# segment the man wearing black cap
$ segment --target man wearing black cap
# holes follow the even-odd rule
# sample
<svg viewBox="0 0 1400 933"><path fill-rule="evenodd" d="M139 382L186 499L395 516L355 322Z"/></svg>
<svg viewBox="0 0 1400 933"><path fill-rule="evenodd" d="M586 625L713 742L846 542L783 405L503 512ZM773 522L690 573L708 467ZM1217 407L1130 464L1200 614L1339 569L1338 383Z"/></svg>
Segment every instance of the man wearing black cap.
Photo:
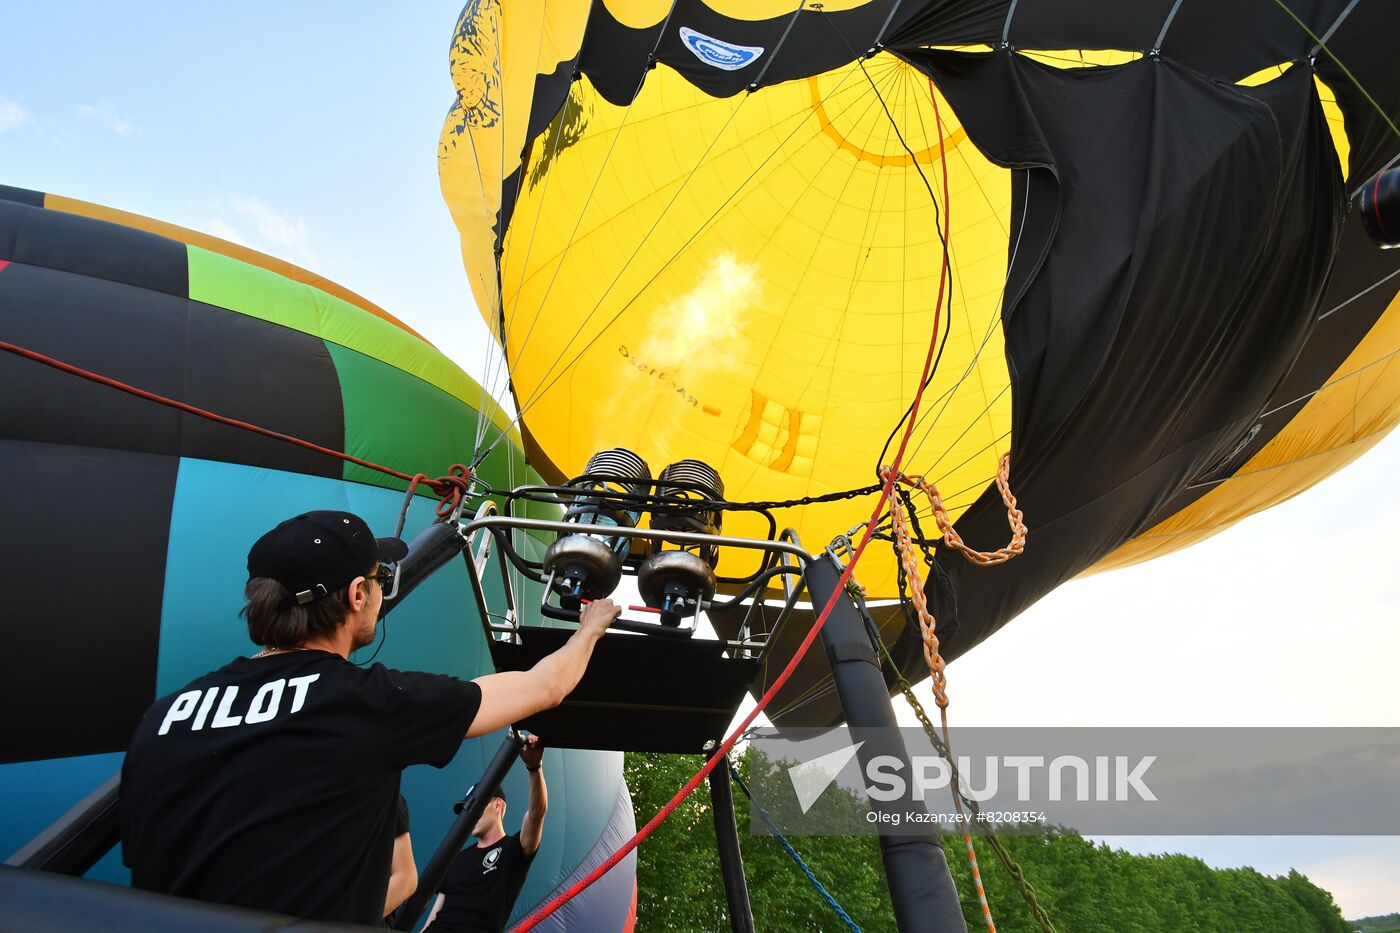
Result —
<svg viewBox="0 0 1400 933"><path fill-rule="evenodd" d="M265 648L201 678L152 705L135 732L123 767L121 807L123 853L136 887L210 901L320 919L380 923L389 876L400 772L411 764L447 765L463 738L489 733L562 701L580 680L594 645L620 610L608 600L591 602L570 642L526 672L502 672L467 681L441 675L357 667L348 661L349 652L372 642L385 586L394 576L388 565L407 555L400 539L375 539L362 519L345 512L311 512L288 520L261 538L249 552L246 616L251 639Z"/></svg>
<svg viewBox="0 0 1400 933"><path fill-rule="evenodd" d="M463 849L454 857L423 933L502 933L542 839L543 824L548 807L547 790L542 768L543 747L535 736L530 736L520 756L529 775L529 799L520 832L507 835L503 821L507 803L504 792L498 788L472 830L478 844Z"/></svg>

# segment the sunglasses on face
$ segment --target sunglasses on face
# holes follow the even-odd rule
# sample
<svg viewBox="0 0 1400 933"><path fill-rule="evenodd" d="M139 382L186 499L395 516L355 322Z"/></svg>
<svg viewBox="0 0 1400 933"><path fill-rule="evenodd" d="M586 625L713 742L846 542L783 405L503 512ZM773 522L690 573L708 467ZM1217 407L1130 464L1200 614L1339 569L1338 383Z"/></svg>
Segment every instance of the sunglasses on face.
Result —
<svg viewBox="0 0 1400 933"><path fill-rule="evenodd" d="M399 564L379 564L371 577L378 582L385 598L392 599L397 595L399 576Z"/></svg>

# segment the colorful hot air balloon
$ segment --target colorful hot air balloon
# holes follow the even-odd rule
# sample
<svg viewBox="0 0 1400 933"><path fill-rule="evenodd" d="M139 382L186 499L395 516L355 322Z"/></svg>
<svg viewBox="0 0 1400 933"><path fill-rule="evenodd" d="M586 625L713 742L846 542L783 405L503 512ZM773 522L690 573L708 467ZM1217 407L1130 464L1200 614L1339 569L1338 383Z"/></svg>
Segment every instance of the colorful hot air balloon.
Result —
<svg viewBox="0 0 1400 933"><path fill-rule="evenodd" d="M1400 112L1391 41L1400 31L1400 8L1380 0L1295 2L1302 26L1275 0L1222 4L868 0L745 3L653 0L520 4L478 0L464 8L452 53L458 97L444 125L439 153L442 190L457 224L474 293L508 360L529 463L551 478L575 474L593 451L620 444L656 464L693 456L718 469L730 500L792 500L872 484L884 445L909 407L931 334L938 333L938 360L904 467L938 482L965 540L984 549L1006 541L1006 516L990 480L1004 451L1031 536L1024 556L996 568L972 567L940 546L928 586L946 658L965 652L1063 580L1171 552L1297 493L1364 453L1400 417L1400 309L1394 304L1400 260L1370 244L1347 199L1400 149L1384 113ZM823 660L811 655L773 706L781 722L816 724L840 719ZM868 498L781 510L813 550L869 515ZM906 672L924 671L918 637L887 603L879 623ZM895 596L894 561L865 561L858 575L873 597ZM757 531L740 512L724 528L735 535Z"/></svg>
<svg viewBox="0 0 1400 933"><path fill-rule="evenodd" d="M0 555L15 574L5 605L0 685L8 721L0 762L0 839L9 855L117 771L135 723L153 699L253 648L239 619L247 549L264 531L289 515L316 508L351 509L388 534L397 519L406 483L368 468L181 412L6 352L0 362ZM482 388L411 329L368 301L309 272L216 238L108 208L38 192L0 187L0 340L153 393L402 471L438 476L472 455L483 402ZM555 793L543 843L518 904L521 913L606 857L634 826L619 753L555 750L548 759ZM494 669L462 562L431 576L389 619L379 662L472 678ZM500 737L468 741L446 770L418 767L404 773L418 863L424 865L453 818L452 806L481 774ZM631 870L577 908L589 929L623 930L635 892ZM530 479L514 436L480 465L480 476L497 489ZM435 497L419 496L409 512L405 538L432 522ZM115 850L90 873L107 881L124 878ZM525 800L524 774L509 777L506 792Z"/></svg>

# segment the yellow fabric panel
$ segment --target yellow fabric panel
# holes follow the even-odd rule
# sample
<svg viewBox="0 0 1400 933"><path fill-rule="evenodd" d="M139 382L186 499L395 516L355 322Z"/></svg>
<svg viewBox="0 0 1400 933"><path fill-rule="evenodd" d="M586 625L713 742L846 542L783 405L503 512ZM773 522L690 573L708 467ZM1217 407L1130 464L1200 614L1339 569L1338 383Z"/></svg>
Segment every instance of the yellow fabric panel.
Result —
<svg viewBox="0 0 1400 933"><path fill-rule="evenodd" d="M501 206L502 182L520 167L520 154L526 140L536 75L548 75L578 53L587 19L590 0L549 0L545 2L509 3L478 0L464 7L448 58L456 96L439 139L439 184L460 233L464 264L477 301L494 332L499 305L495 272L493 229Z"/></svg>
<svg viewBox="0 0 1400 933"><path fill-rule="evenodd" d="M1292 498L1359 457L1400 422L1400 299L1396 299L1323 389L1313 396L1279 434L1243 466L1234 476L1185 509L1114 551L1087 571L1085 575L1126 566L1166 554L1216 534L1249 515Z"/></svg>
<svg viewBox="0 0 1400 933"><path fill-rule="evenodd" d="M930 389L906 467L935 479L956 517L985 489L1009 440L1011 402L998 315L1012 233L1009 174L982 159L943 99L938 128L927 78L885 53L865 64L910 148L903 146L859 64L726 100L710 99L664 66L652 71L633 104L615 108L581 80L549 131L532 142L512 222L504 237L498 296L492 234L503 178L514 170L535 73L546 73L576 50L586 10L548 37L534 5L514 5L496 30L505 43L459 41L452 58L460 100L442 136L442 188L463 236L463 254L483 313L494 330L500 310L513 385L530 432L561 471L574 474L597 449L620 445L639 451L657 471L670 461L692 456L714 464L737 500L796 498L870 483L874 457L911 397L932 324L941 250L926 181L941 195L940 152L947 152L952 202L952 329L940 371ZM1107 557L1094 570L1124 565L1181 547L1294 494L1350 461L1390 428L1400 375L1384 356L1398 344L1394 307L1325 388L1239 473L1191 507ZM870 501L818 504L777 516L815 550L868 515ZM1020 52L1060 68L1111 66L1136 59L1141 52L1107 49ZM656 26L671 7L669 0L604 0L611 15L635 29ZM791 2L708 0L728 17L756 20L789 14ZM1345 174L1349 145L1334 94L1319 81L1318 91ZM876 596L893 593L893 566L884 560L861 574ZM728 534L759 534L758 523L731 513ZM1275 66L1240 83L1262 84L1286 70ZM494 107L502 121L482 119L482 102ZM542 51L529 59L531 36ZM500 102L502 73L510 95Z"/></svg>
<svg viewBox="0 0 1400 933"><path fill-rule="evenodd" d="M1061 69L1072 69L1111 66L1135 61L1143 57L1144 52L1132 50L1100 49L1056 50L1034 50L1018 49L1017 53L1040 63Z"/></svg>
<svg viewBox="0 0 1400 933"><path fill-rule="evenodd" d="M1349 175L1349 142L1345 127L1344 118L1334 92L1319 78L1314 78L1322 108L1328 123L1339 162L1344 183Z"/></svg>
<svg viewBox="0 0 1400 933"><path fill-rule="evenodd" d="M934 477L960 512L989 481L1009 440L1011 404L999 316L1008 253L1009 173L982 159L941 97L942 134L938 131L928 78L883 53L865 64L913 152L905 150L858 65L729 99L711 99L665 67L656 68L631 107L612 107L585 80L575 83L567 112L585 121L581 136L551 152L548 172L528 170L501 257L507 340L514 386L531 433L564 472L577 473L595 450L619 445L635 449L658 471L673 460L695 456L719 469L731 499L788 499L869 484L880 447L912 397L932 326L942 252L927 182L942 196L939 142L946 144L951 197L953 266L951 332L905 467ZM818 548L868 515L872 500L792 509L778 520L796 526L808 548ZM893 563L867 563L861 580L877 594L893 593ZM761 534L758 523L731 513L726 533ZM535 140L531 162L541 158L542 140Z"/></svg>
<svg viewBox="0 0 1400 933"><path fill-rule="evenodd" d="M674 0L603 0L603 4L611 15L621 24L634 29L643 29L655 26L665 18L672 7Z"/></svg>
<svg viewBox="0 0 1400 933"><path fill-rule="evenodd" d="M725 17L731 19L745 21L759 21L778 18L792 15L801 5L809 10L818 7L828 13L850 10L867 5L872 0L825 0L819 4L814 4L809 0L802 2L798 0L705 0L706 6Z"/></svg>
<svg viewBox="0 0 1400 933"><path fill-rule="evenodd" d="M810 10L815 7L810 1L794 0L706 0L706 6L727 18L742 21L759 21L793 15L801 5ZM673 0L603 0L603 4L615 20L631 28L642 29L653 27L665 19L673 5ZM837 12L862 7L873 0L826 0L820 6L825 12Z"/></svg>
<svg viewBox="0 0 1400 933"><path fill-rule="evenodd" d="M1349 142L1345 128L1344 117L1331 88L1314 74L1314 80L1321 105L1330 130L1341 168L1343 182L1347 179L1349 171ZM1262 69L1236 82L1237 85L1250 87L1264 84L1284 74L1293 66L1293 62L1286 62Z"/></svg>
<svg viewBox="0 0 1400 933"><path fill-rule="evenodd" d="M46 193L44 204L46 209L61 211L119 224L162 236L230 257L275 273L293 281L307 285L354 305L394 325L427 343L421 335L380 307L346 288L299 267L243 246L203 233L113 208Z"/></svg>
<svg viewBox="0 0 1400 933"><path fill-rule="evenodd" d="M1107 49L1055 49L1041 50L1017 48L1015 54L1061 70L1115 66L1135 61L1143 57L1143 52L1135 50ZM997 51L996 47L982 43L970 44L929 46L933 49L975 54L991 53Z"/></svg>

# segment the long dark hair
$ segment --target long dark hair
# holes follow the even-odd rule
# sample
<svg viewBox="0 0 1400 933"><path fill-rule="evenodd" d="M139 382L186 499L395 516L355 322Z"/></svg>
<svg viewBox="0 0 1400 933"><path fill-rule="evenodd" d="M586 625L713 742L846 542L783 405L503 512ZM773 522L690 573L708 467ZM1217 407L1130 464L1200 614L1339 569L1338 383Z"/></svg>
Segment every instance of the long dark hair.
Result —
<svg viewBox="0 0 1400 933"><path fill-rule="evenodd" d="M256 644L273 647L298 647L308 639L331 634L337 630L350 612L346 586L305 605L285 604L292 594L285 585L271 578L252 578L245 587L246 604L239 614L247 620L250 639Z"/></svg>

